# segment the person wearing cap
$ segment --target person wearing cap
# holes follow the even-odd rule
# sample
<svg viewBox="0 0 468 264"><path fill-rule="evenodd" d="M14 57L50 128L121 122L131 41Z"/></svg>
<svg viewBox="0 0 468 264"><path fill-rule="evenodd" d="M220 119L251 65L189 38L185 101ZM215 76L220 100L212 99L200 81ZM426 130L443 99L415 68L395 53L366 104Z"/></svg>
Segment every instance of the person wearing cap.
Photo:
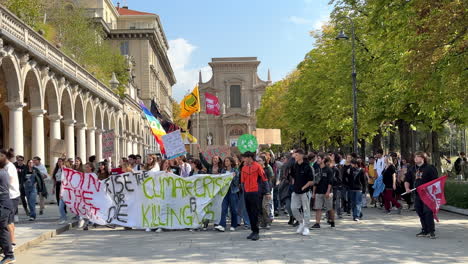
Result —
<svg viewBox="0 0 468 264"><path fill-rule="evenodd" d="M259 163L255 162L255 154L251 152L246 152L242 155L243 157L244 165L241 171L241 186L245 194L245 198L246 208L249 216L250 224L252 232L247 238L255 241L259 239L259 232L258 219L261 208L261 197L266 196L271 196L270 189L264 170Z"/></svg>
<svg viewBox="0 0 468 264"><path fill-rule="evenodd" d="M312 168L308 162L304 160L305 151L301 149L295 150L295 164L293 165L291 173L293 182L293 191L291 199L291 209L294 216L299 223L299 226L295 233L301 234L305 236L309 235L310 213L310 200L311 196L310 191L313 184L313 175ZM302 207L302 213L300 210Z"/></svg>

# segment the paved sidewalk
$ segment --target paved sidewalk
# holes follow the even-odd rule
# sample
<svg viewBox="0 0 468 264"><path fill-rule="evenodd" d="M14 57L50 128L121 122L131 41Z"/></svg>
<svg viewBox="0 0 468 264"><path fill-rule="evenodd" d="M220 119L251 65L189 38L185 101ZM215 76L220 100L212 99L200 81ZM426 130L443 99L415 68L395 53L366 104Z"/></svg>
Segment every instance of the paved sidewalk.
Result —
<svg viewBox="0 0 468 264"><path fill-rule="evenodd" d="M37 216L36 221L30 222L20 203L19 214L19 218L20 222L15 224L16 229L15 233L16 237L17 246L15 250L16 254L20 253L39 244L41 242L52 237L53 237L70 229L77 222L70 220L67 224L58 225L59 214L57 204L46 204L46 208L43 215L39 215L39 208L37 205Z"/></svg>
<svg viewBox="0 0 468 264"><path fill-rule="evenodd" d="M420 231L420 224L415 212L404 211L402 215L387 215L378 209L370 208L364 210L365 220L358 224L348 216L338 221L336 229L331 229L325 223L321 230L312 230L310 236L304 237L294 233L295 228L287 226L285 216L274 222L271 230L261 230L261 241L252 241L244 239L250 232L241 228L239 231L222 233L214 231L199 232L177 231L158 233L134 230L125 232L122 228L111 230L104 227L85 231L75 229L53 238L17 256L18 263L45 263L49 264L134 263L192 263L196 264L209 263L257 263L273 264L296 263L344 263L348 264L367 263L371 264L380 263L416 263L420 264L433 263L439 264L454 263L468 263L468 254L466 245L468 245L468 217L440 211L440 223L436 224L439 239L416 238L415 234Z"/></svg>

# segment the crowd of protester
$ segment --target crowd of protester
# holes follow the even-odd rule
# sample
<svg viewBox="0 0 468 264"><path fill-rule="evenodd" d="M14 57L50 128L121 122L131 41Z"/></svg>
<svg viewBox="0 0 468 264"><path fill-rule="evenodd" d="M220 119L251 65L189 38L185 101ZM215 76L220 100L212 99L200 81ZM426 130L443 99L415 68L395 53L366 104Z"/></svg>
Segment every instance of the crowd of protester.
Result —
<svg viewBox="0 0 468 264"><path fill-rule="evenodd" d="M59 223L63 224L68 220L66 206L60 195L63 169L69 168L86 173L95 173L101 181L112 175L138 171L165 171L184 177L202 174L234 173L234 177L222 202L221 217L214 225L215 231L226 232L229 217L230 223L229 230L234 231L241 226L252 231L247 239L258 240L260 228L269 229L275 217L284 214L290 218L288 224L297 227L296 233L306 236L310 234L310 230L321 228L321 222L324 218L331 228L335 228L337 220L347 216L358 222L365 218L362 208L378 207L388 214L394 213L400 214L405 203L408 210L415 210L421 219L422 231L416 236L436 238L432 211L427 208L412 189L437 177L437 171L433 166L428 164L426 155L418 151L410 162L394 153L384 154L382 150L377 151L373 157L359 157L356 153L346 154L339 152L312 152L306 153L301 148L277 156L270 151L255 153L249 152L222 159L218 156L213 156L208 162L198 146L199 157L179 157L171 160L167 160L158 155L150 154L143 159L139 154L121 158L117 167L105 160L98 162L93 155L85 163L79 156L74 159L59 158L53 169L50 177L39 156L27 161L23 156L14 156L14 150L0 150L0 245L5 257L0 263L9 263L14 260L13 251L15 246L14 225L17 220L19 201L31 221L35 221L37 216L36 203L39 204L39 215L44 214L45 202L49 191L55 196L60 216ZM374 195L374 186L380 177L384 187L379 195ZM87 230L90 223L87 219L80 219L80 228ZM463 168L466 157L462 152L456 164ZM53 189L47 190L45 181L49 176L53 182ZM312 214L315 210L315 222L311 227ZM205 231L210 223L204 222L202 227ZM163 232L160 227L155 232Z"/></svg>

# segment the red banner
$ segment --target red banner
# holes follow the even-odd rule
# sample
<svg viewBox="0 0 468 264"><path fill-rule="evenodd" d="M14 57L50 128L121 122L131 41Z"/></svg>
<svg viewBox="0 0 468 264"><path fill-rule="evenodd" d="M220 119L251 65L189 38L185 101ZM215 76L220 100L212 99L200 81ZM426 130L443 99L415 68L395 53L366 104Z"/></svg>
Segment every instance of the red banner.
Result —
<svg viewBox="0 0 468 264"><path fill-rule="evenodd" d="M220 107L218 98L214 95L209 93L205 93L206 108L206 112L207 114L211 114L217 116L221 115L220 114Z"/></svg>
<svg viewBox="0 0 468 264"><path fill-rule="evenodd" d="M445 182L447 178L447 174L446 176L441 177L417 187L417 191L419 196L426 206L427 206L433 211L434 219L439 222L437 215L441 205L447 204L446 203L444 191Z"/></svg>

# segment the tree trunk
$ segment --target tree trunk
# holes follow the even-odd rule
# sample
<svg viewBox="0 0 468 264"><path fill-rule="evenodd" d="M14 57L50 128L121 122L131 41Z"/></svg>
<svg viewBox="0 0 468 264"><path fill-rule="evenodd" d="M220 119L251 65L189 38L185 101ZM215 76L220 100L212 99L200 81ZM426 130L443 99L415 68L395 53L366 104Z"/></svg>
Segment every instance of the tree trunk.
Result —
<svg viewBox="0 0 468 264"><path fill-rule="evenodd" d="M383 148L382 145L382 134L380 129L379 128L378 134L374 136L373 140L372 141L372 149L374 155L378 150Z"/></svg>
<svg viewBox="0 0 468 264"><path fill-rule="evenodd" d="M390 131L389 134L389 151L391 152L395 152L396 147L395 144L396 146L395 133L394 131Z"/></svg>
<svg viewBox="0 0 468 264"><path fill-rule="evenodd" d="M366 154L366 143L365 139L359 139L360 149L359 148L360 152L359 154L363 160L365 160Z"/></svg>
<svg viewBox="0 0 468 264"><path fill-rule="evenodd" d="M436 167L439 173L440 176L441 172L441 158L439 146L439 137L438 132L434 131L432 131L431 133L432 153L432 157L431 155L432 160L432 164Z"/></svg>
<svg viewBox="0 0 468 264"><path fill-rule="evenodd" d="M401 157L407 160L408 162L411 158L411 153L410 149L412 144L411 145L412 134L411 132L409 123L404 120L400 119L397 122L399 132L400 140L400 147Z"/></svg>

